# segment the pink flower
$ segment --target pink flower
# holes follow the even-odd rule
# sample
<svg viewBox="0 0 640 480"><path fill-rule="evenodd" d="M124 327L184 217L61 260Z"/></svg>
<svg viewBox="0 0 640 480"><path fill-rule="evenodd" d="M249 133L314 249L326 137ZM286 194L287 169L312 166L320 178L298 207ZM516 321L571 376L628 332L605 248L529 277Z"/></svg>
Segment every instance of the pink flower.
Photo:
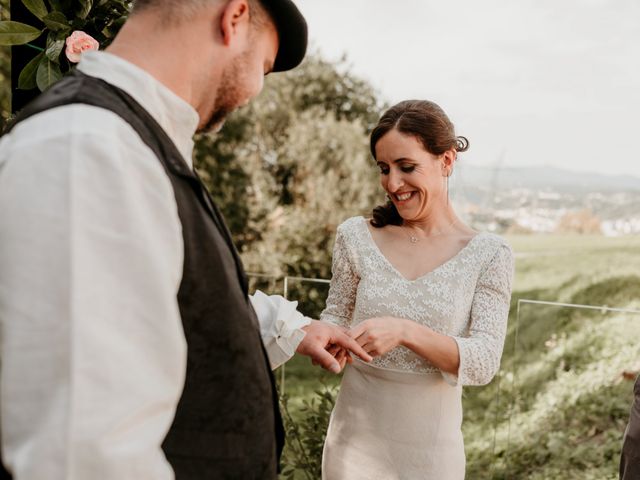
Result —
<svg viewBox="0 0 640 480"><path fill-rule="evenodd" d="M65 53L69 61L75 63L79 62L82 53L88 50L98 50L100 45L94 38L82 31L74 31L66 40L66 49Z"/></svg>

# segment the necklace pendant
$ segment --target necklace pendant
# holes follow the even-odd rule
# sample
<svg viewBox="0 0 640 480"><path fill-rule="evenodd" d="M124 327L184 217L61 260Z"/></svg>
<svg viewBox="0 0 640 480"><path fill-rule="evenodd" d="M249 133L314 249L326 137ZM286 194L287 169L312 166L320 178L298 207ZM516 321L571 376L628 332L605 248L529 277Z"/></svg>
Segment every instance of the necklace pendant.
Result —
<svg viewBox="0 0 640 480"><path fill-rule="evenodd" d="M419 237L411 235L413 236L410 236L410 242L414 244L416 244L418 242L418 238Z"/></svg>

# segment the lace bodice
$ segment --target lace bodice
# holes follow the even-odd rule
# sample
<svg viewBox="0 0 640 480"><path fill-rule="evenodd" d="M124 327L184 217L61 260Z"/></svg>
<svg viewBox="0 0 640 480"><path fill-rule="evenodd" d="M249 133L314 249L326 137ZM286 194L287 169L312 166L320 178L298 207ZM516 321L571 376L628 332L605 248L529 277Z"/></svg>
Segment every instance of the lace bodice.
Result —
<svg viewBox="0 0 640 480"><path fill-rule="evenodd" d="M413 320L443 334L453 336L459 347L460 363L458 377L442 372L445 378L451 384L479 385L488 383L498 370L505 337L510 302L513 271L513 255L511 249L501 237L488 233L479 233L454 257L430 272L412 281L405 278L393 267L376 245L363 217L353 217L339 226L334 248L331 285L325 309L321 315L322 320L350 327L372 317L391 316ZM371 365L382 368L417 373L438 372L436 368L409 349L399 346L386 354L375 358Z"/></svg>

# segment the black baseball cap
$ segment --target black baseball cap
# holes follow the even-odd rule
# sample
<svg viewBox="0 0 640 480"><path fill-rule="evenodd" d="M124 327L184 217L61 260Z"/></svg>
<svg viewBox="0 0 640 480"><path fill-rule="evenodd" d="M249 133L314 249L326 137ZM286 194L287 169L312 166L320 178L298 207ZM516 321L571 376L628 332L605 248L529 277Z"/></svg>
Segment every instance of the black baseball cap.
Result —
<svg viewBox="0 0 640 480"><path fill-rule="evenodd" d="M308 31L307 24L305 19L292 0L260 0L260 2L271 17L276 27L279 38L279 46L273 68L273 72L280 72L290 70L299 65L303 59L306 53L308 38Z"/></svg>

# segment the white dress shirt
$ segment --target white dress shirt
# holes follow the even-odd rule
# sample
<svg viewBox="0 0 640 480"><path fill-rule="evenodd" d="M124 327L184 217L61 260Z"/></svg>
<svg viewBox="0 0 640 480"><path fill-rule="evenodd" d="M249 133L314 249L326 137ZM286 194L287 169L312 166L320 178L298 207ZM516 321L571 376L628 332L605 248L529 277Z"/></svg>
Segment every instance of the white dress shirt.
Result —
<svg viewBox="0 0 640 480"><path fill-rule="evenodd" d="M177 300L183 265L183 239L172 185L160 162L127 123L111 111L87 105L68 105L43 112L21 123L0 140L0 294L1 350L0 399L3 458L15 480L172 479L174 474L160 447L172 421L183 386L186 364L186 346ZM87 75L98 77L126 91L159 122L191 167L193 137L199 118L193 108L146 72L116 56L103 52L85 53L78 68ZM310 322L282 297L268 297L260 292L252 298L261 324L261 331L273 368L289 359L305 333L299 329Z"/></svg>

